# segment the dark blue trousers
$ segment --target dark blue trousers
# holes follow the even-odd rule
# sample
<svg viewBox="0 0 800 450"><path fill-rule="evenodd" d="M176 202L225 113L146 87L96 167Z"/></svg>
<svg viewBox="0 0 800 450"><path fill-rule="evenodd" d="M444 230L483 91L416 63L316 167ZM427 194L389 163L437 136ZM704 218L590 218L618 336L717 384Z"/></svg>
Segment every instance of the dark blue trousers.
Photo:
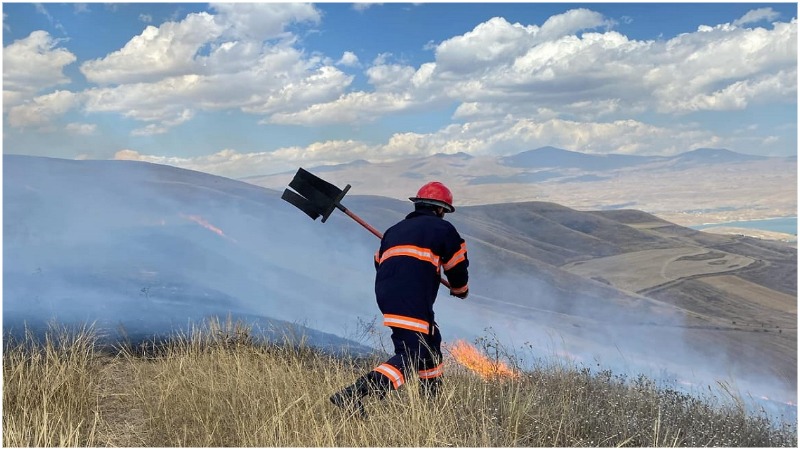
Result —
<svg viewBox="0 0 800 450"><path fill-rule="evenodd" d="M425 390L428 385L438 384L442 375L441 335L435 323L431 328L431 334L426 334L401 328L391 327L392 331L391 339L394 345L394 355L385 362L368 374L370 380L385 393L392 389L398 389L405 383L406 377L416 372Z"/></svg>

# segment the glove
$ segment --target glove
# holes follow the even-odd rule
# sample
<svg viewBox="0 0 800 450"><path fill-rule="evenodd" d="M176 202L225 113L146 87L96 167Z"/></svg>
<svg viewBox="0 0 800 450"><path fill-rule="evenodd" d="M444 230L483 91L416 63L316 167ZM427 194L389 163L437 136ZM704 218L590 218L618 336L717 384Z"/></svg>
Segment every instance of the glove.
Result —
<svg viewBox="0 0 800 450"><path fill-rule="evenodd" d="M453 296L457 297L461 299L465 299L468 297L469 289L466 290L462 292L455 292L452 288L450 291L450 295Z"/></svg>

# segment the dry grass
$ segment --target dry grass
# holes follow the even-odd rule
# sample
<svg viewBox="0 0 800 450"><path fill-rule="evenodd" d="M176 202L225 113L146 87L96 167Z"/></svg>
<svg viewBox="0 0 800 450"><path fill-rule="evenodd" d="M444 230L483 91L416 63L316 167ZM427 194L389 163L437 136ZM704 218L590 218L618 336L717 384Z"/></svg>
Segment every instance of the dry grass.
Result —
<svg viewBox="0 0 800 450"><path fill-rule="evenodd" d="M416 381L411 379L403 389L381 401L369 399L369 421L353 419L329 404L328 396L377 364L378 358L356 359L338 358L304 347L253 342L248 329L235 324L214 322L172 340L143 347L118 349L112 354L98 351L92 333L86 330L52 333L41 343L30 337L24 342L7 342L3 358L3 446L274 447L435 447L688 446L797 446L796 424L774 427L765 418L748 416L740 405L717 405L673 391L658 389L645 378L627 381L608 372L595 373L552 364L542 365L514 380L491 382L452 366L439 399L429 402L418 395Z"/></svg>
<svg viewBox="0 0 800 450"><path fill-rule="evenodd" d="M42 447L65 446L90 446L96 443L96 432L100 419L98 399L98 384L101 367L95 352L95 336L87 329L70 330L53 326L42 342L28 333L22 342L8 342L3 356L3 446L29 446Z"/></svg>

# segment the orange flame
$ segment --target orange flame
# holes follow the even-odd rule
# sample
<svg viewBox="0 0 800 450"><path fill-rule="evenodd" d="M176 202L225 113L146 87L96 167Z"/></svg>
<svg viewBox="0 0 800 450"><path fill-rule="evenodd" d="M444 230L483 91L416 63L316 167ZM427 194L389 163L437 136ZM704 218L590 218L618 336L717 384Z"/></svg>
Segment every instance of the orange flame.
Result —
<svg viewBox="0 0 800 450"><path fill-rule="evenodd" d="M500 361L492 361L473 346L463 340L459 340L447 347L450 353L458 363L472 371L486 380L492 380L506 378L518 378L519 374Z"/></svg>
<svg viewBox="0 0 800 450"><path fill-rule="evenodd" d="M206 220L202 217L198 215L189 215L181 214L181 216L196 223L226 239L232 239L225 235L225 233L220 229L211 224Z"/></svg>

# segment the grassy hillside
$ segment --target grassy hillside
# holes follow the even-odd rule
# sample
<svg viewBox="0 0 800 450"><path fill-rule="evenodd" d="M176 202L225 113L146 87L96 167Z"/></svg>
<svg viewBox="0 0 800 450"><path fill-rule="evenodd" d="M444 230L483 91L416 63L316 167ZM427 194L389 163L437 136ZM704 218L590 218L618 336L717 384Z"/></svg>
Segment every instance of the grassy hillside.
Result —
<svg viewBox="0 0 800 450"><path fill-rule="evenodd" d="M110 350L98 348L91 330L71 333L53 328L44 341L30 338L25 342L5 342L3 361L3 446L249 446L356 447L619 446L778 446L797 447L796 424L775 427L763 417L749 415L734 395L728 398L694 398L673 390L658 388L645 378L626 380L609 372L570 367L543 361L517 378L489 382L451 362L444 388L437 401L422 400L412 379L400 392L367 404L370 418L365 421L352 418L331 406L326 397L378 363L378 357L362 359L335 358L306 347L292 347L254 342L246 327L211 322L208 326L168 342Z"/></svg>

